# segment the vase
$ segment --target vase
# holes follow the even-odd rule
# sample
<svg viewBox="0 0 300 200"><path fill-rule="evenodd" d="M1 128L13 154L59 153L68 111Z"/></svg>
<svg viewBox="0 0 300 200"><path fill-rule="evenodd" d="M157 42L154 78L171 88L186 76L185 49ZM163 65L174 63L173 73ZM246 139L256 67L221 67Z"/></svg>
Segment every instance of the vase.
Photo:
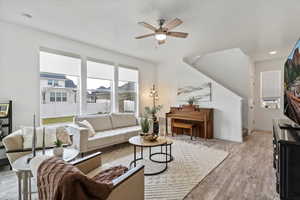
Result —
<svg viewBox="0 0 300 200"><path fill-rule="evenodd" d="M53 152L54 156L61 157L63 156L64 148L62 147L55 147L53 150Z"/></svg>

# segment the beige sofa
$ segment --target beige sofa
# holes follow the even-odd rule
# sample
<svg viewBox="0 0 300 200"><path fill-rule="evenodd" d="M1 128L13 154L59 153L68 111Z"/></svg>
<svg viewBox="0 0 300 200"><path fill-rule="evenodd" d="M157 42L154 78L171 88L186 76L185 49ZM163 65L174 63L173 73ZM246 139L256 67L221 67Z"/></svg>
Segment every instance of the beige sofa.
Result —
<svg viewBox="0 0 300 200"><path fill-rule="evenodd" d="M95 115L79 116L75 117L75 123L69 126L71 131L73 135L73 145L82 153L88 152L117 144L123 143L127 142L129 138L138 135L141 130L137 119L134 114L113 113L108 115ZM94 129L96 133L94 136L90 137L89 138L88 129L77 124L80 122L86 120L91 124Z"/></svg>
<svg viewBox="0 0 300 200"><path fill-rule="evenodd" d="M113 187L112 191L107 199L108 200L144 200L144 166L140 166L131 169L123 175L113 180ZM79 160L74 161L72 164L81 170L85 175L89 177L93 177L103 170L103 168L101 165L101 153L99 152L86 157ZM35 157L30 163L31 171L35 177L39 166L44 160L48 158L47 156L43 158L41 157Z"/></svg>

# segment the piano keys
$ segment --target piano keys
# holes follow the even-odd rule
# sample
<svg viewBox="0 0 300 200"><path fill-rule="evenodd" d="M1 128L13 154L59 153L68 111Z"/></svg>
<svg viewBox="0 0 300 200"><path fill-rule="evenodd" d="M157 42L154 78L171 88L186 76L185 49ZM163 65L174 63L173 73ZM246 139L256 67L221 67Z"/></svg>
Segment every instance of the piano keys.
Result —
<svg viewBox="0 0 300 200"><path fill-rule="evenodd" d="M173 124L177 123L185 123L191 125L196 128L195 129L195 133L196 132L194 136L197 136L202 138L209 139L213 138L213 109L209 108L199 108L198 106L192 105L184 105L180 107L171 107L170 112L166 113L166 132L168 135L168 119L171 119L171 122L172 136L174 131L177 134L184 132L182 131L178 131L179 129L173 126Z"/></svg>

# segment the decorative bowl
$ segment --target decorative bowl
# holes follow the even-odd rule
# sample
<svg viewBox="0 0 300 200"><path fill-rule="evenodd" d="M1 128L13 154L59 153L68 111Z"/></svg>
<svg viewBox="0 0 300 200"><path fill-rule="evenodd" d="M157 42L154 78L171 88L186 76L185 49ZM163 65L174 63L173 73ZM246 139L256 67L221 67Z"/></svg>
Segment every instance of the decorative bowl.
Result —
<svg viewBox="0 0 300 200"><path fill-rule="evenodd" d="M158 137L157 135L147 134L149 135L145 135L144 138L143 136L144 140L152 142L156 141Z"/></svg>

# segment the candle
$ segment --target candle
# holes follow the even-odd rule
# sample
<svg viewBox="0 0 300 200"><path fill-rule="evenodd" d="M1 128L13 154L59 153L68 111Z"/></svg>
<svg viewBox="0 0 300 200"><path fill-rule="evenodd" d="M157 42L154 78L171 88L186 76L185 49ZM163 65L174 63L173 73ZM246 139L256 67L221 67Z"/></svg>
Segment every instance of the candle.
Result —
<svg viewBox="0 0 300 200"><path fill-rule="evenodd" d="M43 155L45 155L45 127L43 127L43 145L42 143L43 147L42 145L43 150L42 151Z"/></svg>

